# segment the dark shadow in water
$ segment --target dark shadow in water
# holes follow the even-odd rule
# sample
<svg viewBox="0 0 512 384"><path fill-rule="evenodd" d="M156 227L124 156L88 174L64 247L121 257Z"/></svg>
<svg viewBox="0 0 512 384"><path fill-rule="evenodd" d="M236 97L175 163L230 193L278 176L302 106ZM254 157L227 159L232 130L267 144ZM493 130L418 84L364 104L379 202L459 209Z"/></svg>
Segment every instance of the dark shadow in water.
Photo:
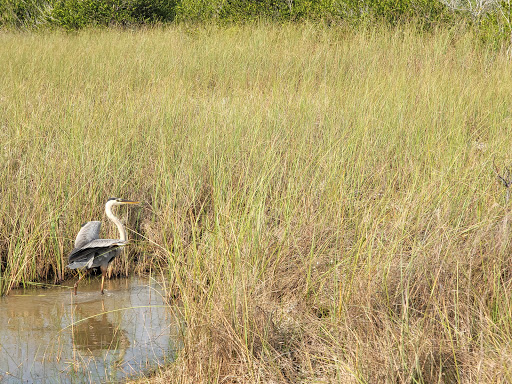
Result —
<svg viewBox="0 0 512 384"><path fill-rule="evenodd" d="M99 282L96 278L82 286L77 296L72 295L70 290L61 288L15 291L8 296L0 299L0 324L4 325L0 331L0 383L71 383L117 381L171 361L180 345L179 338L181 327L176 311L165 303L158 284L153 280L150 284L147 279L132 278L112 280L107 283L105 296L99 293Z"/></svg>

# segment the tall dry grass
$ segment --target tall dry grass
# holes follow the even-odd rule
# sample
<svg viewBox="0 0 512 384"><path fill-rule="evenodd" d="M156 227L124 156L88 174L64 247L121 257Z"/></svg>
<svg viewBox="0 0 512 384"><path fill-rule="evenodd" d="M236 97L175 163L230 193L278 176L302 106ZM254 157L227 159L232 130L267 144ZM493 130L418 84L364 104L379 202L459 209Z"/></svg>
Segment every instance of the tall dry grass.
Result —
<svg viewBox="0 0 512 384"><path fill-rule="evenodd" d="M42 279L59 281L69 275L64 266L80 223L102 217L103 203L110 196L142 199L144 207L120 212L135 240L125 258L116 262L115 272L156 269L167 277L170 298L180 301L187 326L183 349L174 365L151 381L184 382L496 383L512 381L512 264L510 256L510 208L491 170L494 157L501 164L511 162L512 66L505 55L477 45L471 35L444 30L422 35L409 26L394 30L377 27L354 32L310 25L250 26L238 27L178 27L140 31L88 31L78 34L0 34L0 225L1 293L15 285ZM107 225L107 236L115 231Z"/></svg>

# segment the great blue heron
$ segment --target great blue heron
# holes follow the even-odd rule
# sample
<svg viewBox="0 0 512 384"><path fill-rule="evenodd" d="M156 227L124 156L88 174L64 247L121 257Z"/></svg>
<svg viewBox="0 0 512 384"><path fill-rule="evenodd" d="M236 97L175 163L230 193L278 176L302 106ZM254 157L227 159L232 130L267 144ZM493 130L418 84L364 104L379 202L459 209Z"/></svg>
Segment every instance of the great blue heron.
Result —
<svg viewBox="0 0 512 384"><path fill-rule="evenodd" d="M120 235L120 239L100 239L99 234L101 223L100 221L90 221L83 225L76 238L75 242L75 246L69 256L69 264L67 267L71 269L86 268L86 271L77 281L74 286L74 293L76 296L78 284L91 268L100 267L102 273L101 290L102 295L104 292L104 279L109 263L121 252L121 248L127 244L127 238L125 228L121 222L112 212L112 207L116 205L133 204L139 204L139 202L126 200L118 198L109 198L105 205L105 211L107 216L118 228Z"/></svg>

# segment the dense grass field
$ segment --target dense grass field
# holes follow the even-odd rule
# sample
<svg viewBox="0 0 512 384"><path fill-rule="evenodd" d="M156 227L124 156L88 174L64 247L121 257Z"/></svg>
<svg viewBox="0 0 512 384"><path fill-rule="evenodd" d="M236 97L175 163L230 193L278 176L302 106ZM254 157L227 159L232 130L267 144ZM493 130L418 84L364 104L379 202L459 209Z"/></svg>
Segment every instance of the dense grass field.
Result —
<svg viewBox="0 0 512 384"><path fill-rule="evenodd" d="M19 284L38 282L57 283L72 276L65 268L75 235L83 222L103 218L103 203L111 196L142 200L143 206L119 211L134 241L124 258L115 261L114 274L155 271L167 278L170 301L181 304L187 326L183 350L174 364L151 380L156 382L283 383L503 383L512 381L512 265L510 235L511 207L505 202L505 191L493 173L493 159L499 167L512 164L512 65L506 54L481 47L470 34L447 29L422 34L407 26L392 30L377 27L356 31L305 24L299 25L224 27L176 27L142 30L91 30L78 33L0 33L0 294ZM115 228L107 223L105 236L115 236Z"/></svg>

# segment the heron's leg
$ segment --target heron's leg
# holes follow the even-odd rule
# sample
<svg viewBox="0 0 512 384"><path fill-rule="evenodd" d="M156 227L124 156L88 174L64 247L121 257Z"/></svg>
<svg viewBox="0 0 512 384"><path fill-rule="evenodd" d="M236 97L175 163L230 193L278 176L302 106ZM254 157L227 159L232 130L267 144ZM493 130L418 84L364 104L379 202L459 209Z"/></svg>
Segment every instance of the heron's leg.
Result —
<svg viewBox="0 0 512 384"><path fill-rule="evenodd" d="M86 276L89 271L89 269L86 269L85 273L79 277L78 281L74 284L74 295L77 295L77 288L80 281Z"/></svg>
<svg viewBox="0 0 512 384"><path fill-rule="evenodd" d="M101 293L103 296L104 292L104 281L107 270L107 267L104 267L103 264L100 268L102 273L101 290Z"/></svg>

